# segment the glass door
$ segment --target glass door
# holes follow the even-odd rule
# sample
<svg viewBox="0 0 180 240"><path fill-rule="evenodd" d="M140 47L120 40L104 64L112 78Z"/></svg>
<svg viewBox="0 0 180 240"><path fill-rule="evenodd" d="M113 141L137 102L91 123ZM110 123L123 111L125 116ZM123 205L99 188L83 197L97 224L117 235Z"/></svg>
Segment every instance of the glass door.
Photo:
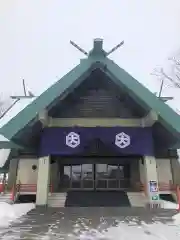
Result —
<svg viewBox="0 0 180 240"><path fill-rule="evenodd" d="M76 190L74 189L79 189L77 190L81 189L81 183L82 169L82 165L72 165L71 168L71 184L70 188Z"/></svg>
<svg viewBox="0 0 180 240"><path fill-rule="evenodd" d="M83 164L82 167L81 182L81 186L83 190L93 190L94 188L94 168L93 166L95 165L91 164Z"/></svg>
<svg viewBox="0 0 180 240"><path fill-rule="evenodd" d="M107 164L96 164L95 167L95 188L98 190L103 190L107 189L108 172Z"/></svg>
<svg viewBox="0 0 180 240"><path fill-rule="evenodd" d="M110 190L118 190L120 187L120 178L121 174L120 169L118 165L108 165L108 184L107 188Z"/></svg>
<svg viewBox="0 0 180 240"><path fill-rule="evenodd" d="M129 170L129 165L110 164L96 164L95 171L95 177L96 175L95 184L95 188L98 190L116 190L127 189L129 186L129 174L128 176Z"/></svg>

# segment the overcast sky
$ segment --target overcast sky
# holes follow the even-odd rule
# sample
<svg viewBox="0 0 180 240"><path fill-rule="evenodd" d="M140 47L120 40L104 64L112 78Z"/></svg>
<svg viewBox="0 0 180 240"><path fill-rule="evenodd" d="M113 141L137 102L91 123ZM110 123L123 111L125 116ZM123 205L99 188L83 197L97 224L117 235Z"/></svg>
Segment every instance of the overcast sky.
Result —
<svg viewBox="0 0 180 240"><path fill-rule="evenodd" d="M1 91L4 96L12 94L22 94L23 92L21 80L24 78L29 89L36 94L39 94L62 76L79 62L83 55L69 44L69 40L73 40L88 52L91 48L93 38L100 37L104 39L104 47L107 51L124 39L125 43L123 47L110 56L111 58L149 88L153 91L158 91L160 86L160 82L150 75L150 74L157 65L167 66L167 58L177 53L180 49L180 0L83 0L75 0L71 1L57 0L0 0L0 73ZM180 89L175 89L166 87L164 94L173 94L177 99L171 104L178 107L177 102Z"/></svg>

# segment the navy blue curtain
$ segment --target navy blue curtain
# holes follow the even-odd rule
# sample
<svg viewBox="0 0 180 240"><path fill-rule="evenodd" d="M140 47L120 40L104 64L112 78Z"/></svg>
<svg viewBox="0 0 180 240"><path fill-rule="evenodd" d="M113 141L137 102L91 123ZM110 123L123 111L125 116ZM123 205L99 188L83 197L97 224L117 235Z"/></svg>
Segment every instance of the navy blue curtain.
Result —
<svg viewBox="0 0 180 240"><path fill-rule="evenodd" d="M61 155L65 156L76 155L80 155L83 153L84 149L88 147L89 143L93 141L93 139L98 139L113 150L120 153L118 155L154 155L153 142L152 133L152 129L148 127L149 128L121 127L65 127L63 128L45 128L42 133L41 138L40 148L39 150L40 156L51 155Z"/></svg>

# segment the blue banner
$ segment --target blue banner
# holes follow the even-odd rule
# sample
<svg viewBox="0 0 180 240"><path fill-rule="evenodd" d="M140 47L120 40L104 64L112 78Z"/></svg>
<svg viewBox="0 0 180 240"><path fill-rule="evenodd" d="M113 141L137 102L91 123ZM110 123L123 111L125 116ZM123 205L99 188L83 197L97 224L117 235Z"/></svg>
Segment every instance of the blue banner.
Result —
<svg viewBox="0 0 180 240"><path fill-rule="evenodd" d="M41 137L40 149L39 150L40 156L51 155L62 155L66 156L75 155L83 155L83 152L93 140L94 139L99 139L108 148L117 153L117 156L126 155L144 155L153 156L154 154L153 143L152 132L151 128L120 127L66 127L60 128L54 127L52 128L47 128L43 129Z"/></svg>

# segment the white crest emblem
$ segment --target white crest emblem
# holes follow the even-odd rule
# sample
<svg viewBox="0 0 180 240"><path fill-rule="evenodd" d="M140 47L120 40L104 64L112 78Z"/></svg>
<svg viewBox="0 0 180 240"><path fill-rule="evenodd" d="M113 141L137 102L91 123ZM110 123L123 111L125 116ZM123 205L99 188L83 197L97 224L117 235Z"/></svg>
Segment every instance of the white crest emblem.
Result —
<svg viewBox="0 0 180 240"><path fill-rule="evenodd" d="M80 146L80 138L79 134L78 134L74 132L70 132L66 137L66 145L72 148L76 148L79 144Z"/></svg>
<svg viewBox="0 0 180 240"><path fill-rule="evenodd" d="M120 133L115 136L115 145L119 147L120 148L125 148L130 145L130 136L123 132Z"/></svg>

